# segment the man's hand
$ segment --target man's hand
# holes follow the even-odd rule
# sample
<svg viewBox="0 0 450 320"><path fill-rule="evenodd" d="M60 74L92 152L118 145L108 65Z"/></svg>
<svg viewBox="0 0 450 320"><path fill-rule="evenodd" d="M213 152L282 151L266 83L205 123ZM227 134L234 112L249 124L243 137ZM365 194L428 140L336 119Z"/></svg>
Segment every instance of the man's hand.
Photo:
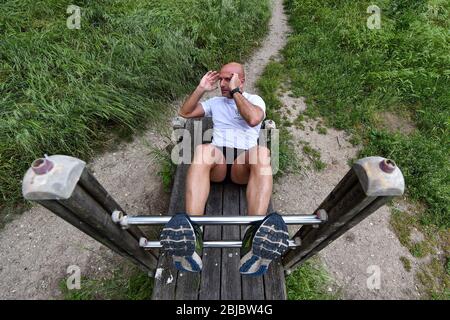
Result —
<svg viewBox="0 0 450 320"><path fill-rule="evenodd" d="M229 89L230 91L238 87L240 88L242 84L240 78L239 80L239 75L237 73L233 73L232 76L232 77L229 83Z"/></svg>
<svg viewBox="0 0 450 320"><path fill-rule="evenodd" d="M199 86L200 88L206 91L211 91L217 88L217 83L219 79L219 73L216 71L210 71L206 73L201 80Z"/></svg>

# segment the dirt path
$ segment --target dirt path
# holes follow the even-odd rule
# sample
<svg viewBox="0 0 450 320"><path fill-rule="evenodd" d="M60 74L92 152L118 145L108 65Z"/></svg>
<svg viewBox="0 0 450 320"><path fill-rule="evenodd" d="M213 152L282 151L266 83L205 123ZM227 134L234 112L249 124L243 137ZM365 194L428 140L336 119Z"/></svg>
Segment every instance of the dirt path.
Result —
<svg viewBox="0 0 450 320"><path fill-rule="evenodd" d="M79 265L82 275L100 274L124 262L121 258L56 216L39 206L35 206L5 227L0 233L0 299L60 299L59 281L66 275L67 266ZM382 208L319 254L342 291L344 298L381 299L417 298L412 273L405 272L398 258L403 255L414 261L407 250L401 246L388 224L389 212L387 208ZM169 196L163 192L160 179L157 175L157 163L151 159L149 145L163 147L166 143L161 135L149 129L143 136L137 137L130 143L122 143L117 150L100 155L89 164L96 177L129 213L142 212L166 212ZM348 138L344 133L329 129L327 135L320 135L315 131L292 129L296 141L307 141L322 153L322 160L327 166L325 170L318 173L312 170L304 170L300 175L288 175L279 180L275 187L274 204L278 210L289 213L312 212L348 169L347 160L355 156L357 150L347 142ZM247 75L246 90L255 93L255 83L271 57L276 56L285 43L289 31L281 0L275 0L269 35L245 66ZM381 290L371 291L366 288L367 268L371 265L381 266ZM286 96L282 97L286 108L292 108L297 113L306 107L301 99L295 100ZM305 129L315 128L315 122L308 122ZM298 145L298 153L302 154L302 146Z"/></svg>

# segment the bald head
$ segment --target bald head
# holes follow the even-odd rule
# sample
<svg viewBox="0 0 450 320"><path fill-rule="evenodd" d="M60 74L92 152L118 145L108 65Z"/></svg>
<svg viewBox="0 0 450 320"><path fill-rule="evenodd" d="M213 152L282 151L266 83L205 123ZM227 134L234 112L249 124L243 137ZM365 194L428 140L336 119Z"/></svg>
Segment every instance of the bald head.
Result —
<svg viewBox="0 0 450 320"><path fill-rule="evenodd" d="M232 74L233 73L238 73L239 77L242 79L246 78L245 77L245 73L243 65L239 63L235 62L231 62L222 66L220 73L221 72Z"/></svg>
<svg viewBox="0 0 450 320"><path fill-rule="evenodd" d="M233 75L233 73L237 73L241 82L241 91L243 91L244 84L245 80L245 73L243 65L239 63L235 62L231 62L222 66L220 70L219 76L220 82L220 86L223 97L224 96L231 98L229 87L229 83Z"/></svg>

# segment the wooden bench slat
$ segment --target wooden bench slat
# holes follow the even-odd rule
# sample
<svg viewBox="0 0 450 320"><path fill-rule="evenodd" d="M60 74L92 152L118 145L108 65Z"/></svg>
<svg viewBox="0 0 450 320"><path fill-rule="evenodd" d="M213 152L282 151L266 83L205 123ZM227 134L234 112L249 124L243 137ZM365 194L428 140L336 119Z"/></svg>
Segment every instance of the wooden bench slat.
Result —
<svg viewBox="0 0 450 320"><path fill-rule="evenodd" d="M240 249L228 248L221 249L213 248L204 248L203 253L203 270L200 274L185 272L179 272L175 269L171 258L161 254L158 263L158 268L163 269L160 277L155 280L153 299L214 300L237 300L241 299L252 300L275 299L286 299L286 294L284 270L279 261L273 262L264 277L248 277L239 275ZM205 211L205 215L247 215L246 187L230 184L211 183L211 188ZM190 165L182 164L177 169L170 201L169 214L185 211L185 186L187 171ZM246 226L204 226L204 240L229 240L242 239ZM190 131L193 138L193 127L198 127L201 122L189 120L185 126ZM191 152L193 153L197 144L201 143L201 138L198 131L194 139L192 139ZM205 119L201 121L203 129L212 127L211 119ZM269 203L268 213L273 211L272 202Z"/></svg>
<svg viewBox="0 0 450 320"><path fill-rule="evenodd" d="M220 300L221 254L221 249L213 248L205 248L203 251L203 255L202 259L203 263L203 270L201 274L201 280L199 296L199 300ZM223 185L212 183L205 211L206 215L222 215L222 207ZM204 240L220 240L222 235L222 226L213 226L204 226Z"/></svg>
<svg viewBox="0 0 450 320"><path fill-rule="evenodd" d="M198 300L198 293L201 279L199 273L188 272L184 272L178 271L178 275L176 285L175 300ZM173 192L178 193L174 197L175 201L171 203L172 207L169 210L169 214L174 214L180 212L185 212L185 187L187 172L189 168L189 165L181 165L184 166L183 170L177 178L179 181L179 185L174 186Z"/></svg>
<svg viewBox="0 0 450 320"><path fill-rule="evenodd" d="M155 277L153 293L152 294L152 299L159 300L172 300L176 298L176 294L175 290L177 286L178 272L173 265L172 258L166 255L161 252L160 255L157 268L157 272L163 272L157 278ZM177 167L168 212L169 215L184 211L185 201L185 183L187 172L189 165L182 164Z"/></svg>
<svg viewBox="0 0 450 320"><path fill-rule="evenodd" d="M268 270L264 276L265 300L286 300L287 298L285 280L284 269L281 262L281 258L277 260L272 262ZM272 213L274 210L272 201L270 201L268 208L268 213Z"/></svg>
<svg viewBox="0 0 450 320"><path fill-rule="evenodd" d="M177 213L185 211L185 186L187 173L189 168L189 164L180 164L177 168L175 175L169 207L168 212L169 215L173 215Z"/></svg>
<svg viewBox="0 0 450 320"><path fill-rule="evenodd" d="M265 298L267 300L286 300L287 298L286 290L284 273L284 269L279 259L272 262L270 265L268 270L264 276Z"/></svg>
<svg viewBox="0 0 450 320"><path fill-rule="evenodd" d="M265 300L263 277L241 276L242 286L242 300ZM240 215L244 216L248 214L247 212L246 189L246 187L240 187ZM246 226L241 226L241 238L242 240L245 233Z"/></svg>
<svg viewBox="0 0 450 320"><path fill-rule="evenodd" d="M155 277L153 290L152 297L153 300L173 300L175 297L175 291L178 274L178 271L174 267L171 258L164 254L161 254L158 261L157 272L163 271Z"/></svg>
<svg viewBox="0 0 450 320"><path fill-rule="evenodd" d="M221 300L241 300L241 276L239 272L240 254L240 249L231 248L222 249L221 292ZM222 215L239 215L239 199L240 195L239 186L234 184L226 183L224 185L223 206ZM240 238L240 227L235 225L222 226L222 240L235 240Z"/></svg>

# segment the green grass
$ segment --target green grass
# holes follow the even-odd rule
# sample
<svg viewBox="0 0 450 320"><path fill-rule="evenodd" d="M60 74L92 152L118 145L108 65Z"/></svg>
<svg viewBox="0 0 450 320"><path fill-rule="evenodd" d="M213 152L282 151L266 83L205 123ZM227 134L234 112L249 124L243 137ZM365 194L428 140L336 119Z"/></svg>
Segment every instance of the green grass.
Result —
<svg viewBox="0 0 450 320"><path fill-rule="evenodd" d="M450 276L447 272L446 267L442 260L436 257L434 257L430 262L420 267L422 268L417 272L417 277L422 287L428 298L435 300L450 300Z"/></svg>
<svg viewBox="0 0 450 320"><path fill-rule="evenodd" d="M316 259L312 258L305 263L286 278L286 283L288 298L290 300L326 300L339 299L339 292L333 293L328 291L328 289L332 284L332 280L320 262Z"/></svg>
<svg viewBox="0 0 450 320"><path fill-rule="evenodd" d="M294 126L299 129L304 130L305 130L305 126L303 122L305 121L305 117L301 112L296 118L294 121Z"/></svg>
<svg viewBox="0 0 450 320"><path fill-rule="evenodd" d="M422 226L416 215L393 208L391 208L391 212L390 223L394 230L401 244L407 248L408 248L413 257L422 258L435 253L433 248L439 245L439 240L436 238L439 232L436 227L430 226ZM413 242L411 239L411 234L413 227L423 234L424 234L425 239L418 242Z"/></svg>
<svg viewBox="0 0 450 320"><path fill-rule="evenodd" d="M411 270L411 261L407 258L403 256L402 256L399 258L403 265L405 270L408 272L412 271Z"/></svg>
<svg viewBox="0 0 450 320"><path fill-rule="evenodd" d="M326 168L326 164L325 163L321 161L321 155L319 151L313 148L308 144L307 144L303 146L303 153L307 156L308 156L313 165L313 168L317 171L321 171L325 169Z"/></svg>
<svg viewBox="0 0 450 320"><path fill-rule="evenodd" d="M146 273L140 270L136 267L132 267L125 275L123 269L119 268L113 271L111 275L107 277L99 279L93 278L81 278L80 283L80 289L74 289L68 290L66 282L67 278L60 281L60 289L65 300L150 300L151 298L153 287L153 278L149 277Z"/></svg>
<svg viewBox="0 0 450 320"><path fill-rule="evenodd" d="M171 188L172 188L173 180L175 176L176 168L176 164L173 163L171 159L171 153L169 149L165 149L161 150L151 146L151 153L156 159L159 166L158 176L160 176L163 186L165 192L170 192Z"/></svg>
<svg viewBox="0 0 450 320"><path fill-rule="evenodd" d="M287 128L293 124L281 118L280 108L282 107L282 103L279 99L276 91L282 86L283 82L287 80L285 74L284 66L280 62L271 61L266 66L261 76L258 80L256 84L259 93L266 103L266 119L271 119L275 122L279 131L279 169L275 176L275 177L279 177L287 172L297 172L300 168L300 160L294 150L293 139Z"/></svg>
<svg viewBox="0 0 450 320"><path fill-rule="evenodd" d="M405 212L391 207L391 213L390 223L400 242L404 246L409 250L412 256L419 259L424 258L428 258L420 263L416 276L421 287L421 291L424 292L426 297L432 299L450 299L450 274L448 270L449 266L450 248L450 233L446 230L442 230L432 225L424 225L420 223L417 212ZM423 240L416 242L412 241L411 236L413 228L419 232L424 236ZM411 269L411 263L407 257L400 257L400 261L403 263L405 270L409 272Z"/></svg>
<svg viewBox="0 0 450 320"><path fill-rule="evenodd" d="M450 104L450 2L443 0L381 0L376 3L382 10L381 30L370 30L366 27L368 1L334 0L285 0L286 6L293 32L284 51L284 69L292 81L292 91L297 96L306 96L308 106L307 115L311 117L321 116L325 118L327 124L351 132L355 144L362 143L364 148L359 156L378 155L394 159L401 169L405 177L408 195L413 199L422 201L428 207L421 217L421 224L434 225L444 229L450 227L450 136L449 132ZM409 114L416 129L411 133L394 132L379 123L379 113L387 111L401 117L405 114ZM436 7L435 14L428 10L429 6Z"/></svg>
<svg viewBox="0 0 450 320"><path fill-rule="evenodd" d="M327 129L326 127L318 126L317 125L317 129L316 127L318 133L324 135L328 134L327 133Z"/></svg>
<svg viewBox="0 0 450 320"><path fill-rule="evenodd" d="M255 48L266 33L270 10L268 0L233 1L233 5L222 5L222 1L204 0L157 0L153 1L135 0L76 1L82 12L81 30L69 30L66 26L68 1L59 0L8 0L1 3L0 15L0 166L0 217L11 211L11 206L21 205L20 184L25 172L33 160L46 154L66 154L87 160L114 133L130 134L148 124L160 122L170 109L168 102L191 91L207 69L217 68L224 62L232 60L242 61Z"/></svg>
<svg viewBox="0 0 450 320"><path fill-rule="evenodd" d="M446 266L446 274L450 276L450 257L447 257Z"/></svg>

